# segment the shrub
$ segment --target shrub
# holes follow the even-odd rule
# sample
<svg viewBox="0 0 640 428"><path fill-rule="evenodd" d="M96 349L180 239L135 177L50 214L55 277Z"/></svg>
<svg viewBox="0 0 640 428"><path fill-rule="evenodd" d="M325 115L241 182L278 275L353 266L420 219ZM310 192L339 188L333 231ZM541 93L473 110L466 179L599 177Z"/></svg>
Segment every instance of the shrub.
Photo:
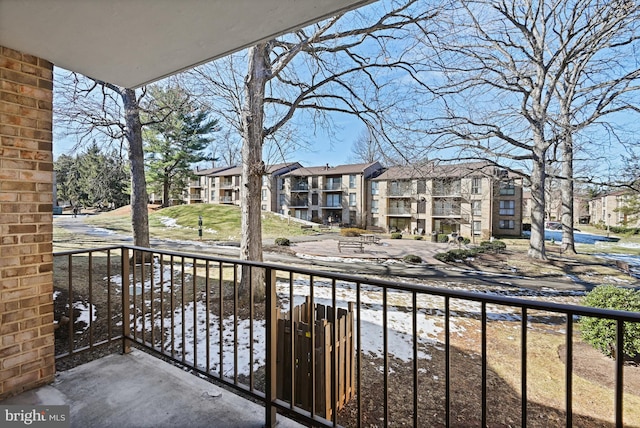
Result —
<svg viewBox="0 0 640 428"><path fill-rule="evenodd" d="M439 253L434 256L437 260L447 263L452 262L459 260L464 260L470 257L475 257L480 251L476 249L454 249L448 251L445 253Z"/></svg>
<svg viewBox="0 0 640 428"><path fill-rule="evenodd" d="M402 233L401 233L396 232L391 234L391 239L402 239Z"/></svg>
<svg viewBox="0 0 640 428"><path fill-rule="evenodd" d="M499 253L506 249L506 245L503 241L497 240L493 240L495 241L483 241L480 243L480 247L486 251L493 251L491 252Z"/></svg>
<svg viewBox="0 0 640 428"><path fill-rule="evenodd" d="M469 238L465 237L463 239L463 244L466 245L470 244L471 240Z"/></svg>
<svg viewBox="0 0 640 428"><path fill-rule="evenodd" d="M419 235L413 237L415 238L413 239L418 240L423 240L424 238L423 236Z"/></svg>
<svg viewBox="0 0 640 428"><path fill-rule="evenodd" d="M286 238L276 238L275 240L275 244L279 246L290 246L290 240Z"/></svg>
<svg viewBox="0 0 640 428"><path fill-rule="evenodd" d="M640 312L640 291L635 291L631 289L620 288L610 285L603 285L595 288L584 297L583 302L586 306L607 309L614 309L627 311ZM582 317L579 322L583 339L601 352L610 357L615 356L616 348L616 321L592 317ZM628 356L633 358L640 353L640 323L624 322L624 329L623 352Z"/></svg>
<svg viewBox="0 0 640 428"><path fill-rule="evenodd" d="M409 255L405 255L402 260L405 262L410 263L415 263L417 264L422 263L422 258L419 256L411 254L407 254Z"/></svg>
<svg viewBox="0 0 640 428"><path fill-rule="evenodd" d="M437 237L437 241L440 243L448 243L449 239L448 235L446 234L438 234Z"/></svg>
<svg viewBox="0 0 640 428"><path fill-rule="evenodd" d="M364 233L366 233L366 231L358 228L344 228L340 230L340 232L341 236L348 237L358 237L362 235Z"/></svg>

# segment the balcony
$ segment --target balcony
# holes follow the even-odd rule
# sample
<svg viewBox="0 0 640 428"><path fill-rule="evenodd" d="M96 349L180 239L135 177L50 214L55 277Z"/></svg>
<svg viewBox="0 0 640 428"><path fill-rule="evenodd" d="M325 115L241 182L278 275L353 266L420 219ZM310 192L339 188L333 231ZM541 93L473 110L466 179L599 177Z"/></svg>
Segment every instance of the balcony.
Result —
<svg viewBox="0 0 640 428"><path fill-rule="evenodd" d="M154 355L262 404L262 423L272 427L276 412L309 425L327 426L400 425L426 426L479 425L591 426L637 424L638 420L626 420L638 398L623 385L624 361L621 345L626 322L640 322L640 314L546 302L535 297L527 299L366 278L315 270L124 246L56 253L54 259L54 289L56 329L56 358L59 364L109 345L126 353L100 360L107 374L95 389L89 385L93 376L103 376L103 370L84 370L73 396L85 402L125 378L139 389L131 391L132 386L117 390L120 400L108 410L125 418L160 413L193 401L201 412L220 408L218 390L193 377L193 383L180 385L172 376L157 375L175 368L147 359ZM277 361L293 357L282 350L283 340L277 326L290 326L292 307L306 300L327 306L328 317L335 320L342 309L354 310L352 322L355 347L354 398L344 407L325 416L279 397L285 389L290 397L302 387L315 403L321 378L336 386L323 395L325 401L337 403L343 394L335 367L343 358L338 352L326 367L315 364L316 353L309 353L309 375L297 380L298 370L291 369L291 382L286 386L277 380ZM574 373L575 323L580 315L609 319L618 325L615 368L606 414L585 415L592 402L592 390ZM567 363L560 372L545 371L542 380L532 363L544 334L550 335ZM558 392L555 407L541 406L538 399L545 389ZM119 364L122 359L139 360L138 353L126 354L132 346L146 352L145 361L133 366ZM235 403L223 409L229 418L233 411L254 414L249 404ZM78 414L91 415L103 406L77 404ZM169 397L153 387L142 387L158 380L169 388ZM494 372L493 365L498 361L510 363L509 373ZM144 399L141 406L127 405L126 392ZM302 336L289 334L287 349L294 349ZM253 287L264 285L265 299L254 299ZM315 328L307 333L312 343L321 343ZM242 286L238 273L257 280ZM311 324L322 315L310 310ZM130 264L130 260L146 260L145 264ZM278 311L283 311L288 317L278 319ZM335 338L338 327L334 322L332 334ZM317 388L305 388L309 381Z"/></svg>
<svg viewBox="0 0 640 428"><path fill-rule="evenodd" d="M441 208L435 207L432 214L433 216L444 217L461 217L462 213L461 209Z"/></svg>
<svg viewBox="0 0 640 428"><path fill-rule="evenodd" d="M407 198L411 197L414 193L412 186L409 184L405 185L401 185L395 186L390 186L387 192L388 197L398 197Z"/></svg>
<svg viewBox="0 0 640 428"><path fill-rule="evenodd" d="M225 189L235 188L233 181L229 181L231 180L227 181L220 181L220 188Z"/></svg>
<svg viewBox="0 0 640 428"><path fill-rule="evenodd" d="M412 211L410 207L405 207L399 206L401 207L389 207L388 210L388 215L399 216L410 216L412 215Z"/></svg>
<svg viewBox="0 0 640 428"><path fill-rule="evenodd" d="M326 183L324 184L322 189L325 191L342 191L342 183L340 182L335 182L331 183Z"/></svg>
<svg viewBox="0 0 640 428"><path fill-rule="evenodd" d="M299 198L294 198L289 202L289 207L293 208L300 207L308 207L309 205L309 200L306 198L297 199Z"/></svg>
<svg viewBox="0 0 640 428"><path fill-rule="evenodd" d="M307 182L299 182L292 185L291 190L293 192L305 192L309 191L309 186Z"/></svg>
<svg viewBox="0 0 640 428"><path fill-rule="evenodd" d="M190 193L189 195L189 199L193 201L194 200L202 200L203 198L201 193Z"/></svg>

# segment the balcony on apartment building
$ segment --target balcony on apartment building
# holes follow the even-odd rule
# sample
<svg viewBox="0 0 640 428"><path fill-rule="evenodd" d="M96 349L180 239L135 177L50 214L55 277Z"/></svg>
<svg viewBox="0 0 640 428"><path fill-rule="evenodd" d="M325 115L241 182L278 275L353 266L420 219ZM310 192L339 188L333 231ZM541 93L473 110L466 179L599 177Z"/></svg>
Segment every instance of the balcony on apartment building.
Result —
<svg viewBox="0 0 640 428"><path fill-rule="evenodd" d="M410 206L390 206L392 207L388 207L387 213L391 216L400 216L411 217L414 213L411 208Z"/></svg>
<svg viewBox="0 0 640 428"><path fill-rule="evenodd" d="M291 190L293 192L305 192L309 191L309 185L307 181L297 181L292 183Z"/></svg>
<svg viewBox="0 0 640 428"><path fill-rule="evenodd" d="M142 418L146 426L167 424L167 415L183 426L232 423L236 426L273 426L277 410L280 426L295 426L288 417L310 426L368 426L373 419L382 426L451 426L467 422L480 426L546 426L551 420L555 426L624 426L629 397L624 382L623 340L627 322L640 322L640 314L592 308L498 295L384 280L295 267L127 246L117 246L69 251L54 254L55 345L57 362L96 357L100 359L60 374L54 386L70 403L74 419L95 427L107 417L125 427ZM538 379L531 362L539 362L537 346L541 330L553 335L563 360L572 362L577 354L573 328L581 315L608 319L617 326L615 370L604 413L589 414L590 391L568 363ZM250 276L264 278L265 299L250 299L240 286L239 271L249 269ZM305 351L310 359L297 364L296 349L307 349L309 342L326 353ZM539 396L551 388L557 390L552 405L540 405ZM507 358L513 369L507 374L493 370L494 364ZM292 320L299 320L300 334L290 334ZM510 344L496 351L494 340ZM235 395L251 398L253 403L239 401ZM149 260L144 264L131 264L130 260ZM332 346L332 337L345 337Z"/></svg>
<svg viewBox="0 0 640 428"><path fill-rule="evenodd" d="M325 182L322 188L325 191L331 191L329 192L338 191L342 191L342 183L341 179L329 179L329 180Z"/></svg>
<svg viewBox="0 0 640 428"><path fill-rule="evenodd" d="M409 182L392 182L388 188L387 195L388 197L397 198L397 197L406 198L410 197L414 194L413 185Z"/></svg>
<svg viewBox="0 0 640 428"><path fill-rule="evenodd" d="M203 200L203 196L202 192L193 192L189 193L189 199L193 201L196 200Z"/></svg>
<svg viewBox="0 0 640 428"><path fill-rule="evenodd" d="M305 197L303 198L291 198L290 200L289 207L293 208L302 207L308 207L309 205L309 199Z"/></svg>
<svg viewBox="0 0 640 428"><path fill-rule="evenodd" d="M220 188L227 189L233 188L237 186L234 184L234 180L230 180L232 179L228 180L220 180Z"/></svg>

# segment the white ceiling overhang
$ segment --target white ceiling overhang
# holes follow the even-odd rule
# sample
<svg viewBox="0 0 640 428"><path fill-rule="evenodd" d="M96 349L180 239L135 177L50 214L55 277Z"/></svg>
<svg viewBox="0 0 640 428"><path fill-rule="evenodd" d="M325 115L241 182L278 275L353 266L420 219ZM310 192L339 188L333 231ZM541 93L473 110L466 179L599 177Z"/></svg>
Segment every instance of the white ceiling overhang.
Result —
<svg viewBox="0 0 640 428"><path fill-rule="evenodd" d="M0 45L49 60L57 66L125 87L134 88L194 66L223 56L261 41L373 1L369 0L0 0Z"/></svg>

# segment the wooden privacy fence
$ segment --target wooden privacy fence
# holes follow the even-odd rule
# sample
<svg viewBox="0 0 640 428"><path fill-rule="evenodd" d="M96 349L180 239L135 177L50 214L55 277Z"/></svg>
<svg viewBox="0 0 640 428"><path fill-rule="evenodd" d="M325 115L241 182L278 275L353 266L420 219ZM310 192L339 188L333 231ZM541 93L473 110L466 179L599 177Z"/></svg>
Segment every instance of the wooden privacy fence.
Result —
<svg viewBox="0 0 640 428"><path fill-rule="evenodd" d="M355 395L356 387L355 383L356 375L355 352L353 328L354 314L353 303L349 303L348 309L338 308L335 341L333 335L334 308L315 303L315 332L314 336L315 346L314 360L315 370L315 382L313 382L311 350L311 306L308 296L304 304L294 307L291 312L278 312L277 339L277 398L291 402L292 370L291 357L292 353L291 320L295 334L293 340L295 365L293 369L295 381L294 387L295 405L311 412L312 388L315 388L315 414L331 420L333 409L340 410ZM337 385L335 405L332 405L332 391ZM336 376L332 376L332 365L335 358Z"/></svg>

